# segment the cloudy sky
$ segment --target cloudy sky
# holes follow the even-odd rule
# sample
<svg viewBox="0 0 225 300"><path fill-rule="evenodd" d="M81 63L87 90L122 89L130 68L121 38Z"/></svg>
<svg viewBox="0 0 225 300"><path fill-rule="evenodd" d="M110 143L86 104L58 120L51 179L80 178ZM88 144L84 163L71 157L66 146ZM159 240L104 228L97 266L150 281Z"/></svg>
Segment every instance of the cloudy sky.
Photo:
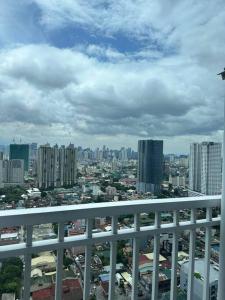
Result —
<svg viewBox="0 0 225 300"><path fill-rule="evenodd" d="M205 140L221 141L223 126L223 100L225 96L225 84L215 75L225 67L225 0L219 0L62 0L0 0L0 144L9 143L14 138L27 142L73 143L79 145L96 147L105 144L116 149L122 145L136 147L139 138L165 139L165 152L188 152L190 142Z"/></svg>

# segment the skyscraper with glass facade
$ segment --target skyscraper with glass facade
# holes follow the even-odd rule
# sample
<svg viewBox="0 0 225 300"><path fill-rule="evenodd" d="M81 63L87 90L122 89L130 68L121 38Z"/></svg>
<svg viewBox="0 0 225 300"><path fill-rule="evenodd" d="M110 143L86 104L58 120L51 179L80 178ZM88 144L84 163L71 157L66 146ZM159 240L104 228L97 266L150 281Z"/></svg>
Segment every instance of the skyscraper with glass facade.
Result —
<svg viewBox="0 0 225 300"><path fill-rule="evenodd" d="M163 140L138 140L138 177L137 190L144 193L148 192L157 193L159 192L163 177Z"/></svg>

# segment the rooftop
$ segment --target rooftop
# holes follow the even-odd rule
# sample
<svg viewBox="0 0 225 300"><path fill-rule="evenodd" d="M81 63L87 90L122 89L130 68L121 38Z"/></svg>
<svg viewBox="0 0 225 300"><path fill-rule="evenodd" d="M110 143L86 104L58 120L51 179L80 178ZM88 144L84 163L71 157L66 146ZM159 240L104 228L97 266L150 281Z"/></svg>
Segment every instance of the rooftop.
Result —
<svg viewBox="0 0 225 300"><path fill-rule="evenodd" d="M199 273L201 276L201 280L204 281L205 267L205 259L195 259L195 267L194 272ZM219 277L219 270L218 266L211 264L210 265L210 273L209 282L211 283L217 281ZM187 273L189 268L189 261L186 261L182 264L181 268Z"/></svg>

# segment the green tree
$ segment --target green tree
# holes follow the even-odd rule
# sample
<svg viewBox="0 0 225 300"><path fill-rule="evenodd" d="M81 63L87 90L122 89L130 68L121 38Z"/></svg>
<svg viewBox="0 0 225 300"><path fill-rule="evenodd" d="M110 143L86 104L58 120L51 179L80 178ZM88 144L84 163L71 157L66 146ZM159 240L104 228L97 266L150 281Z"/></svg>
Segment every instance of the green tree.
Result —
<svg viewBox="0 0 225 300"><path fill-rule="evenodd" d="M21 280L23 268L23 264L21 260L18 258L8 258L10 259L5 259L2 263L2 267L0 273L0 294L3 293L15 293L18 298L20 292L21 286Z"/></svg>
<svg viewBox="0 0 225 300"><path fill-rule="evenodd" d="M99 194L94 202L97 203L104 202L104 196L100 195Z"/></svg>
<svg viewBox="0 0 225 300"><path fill-rule="evenodd" d="M65 267L69 267L72 263L73 265L73 259L70 258L64 255L63 260L63 264Z"/></svg>
<svg viewBox="0 0 225 300"><path fill-rule="evenodd" d="M18 266L18 268L19 266L22 271L23 267L23 264L20 258L14 257L13 258L9 258L4 260L3 263L2 268L3 270L5 266L9 264Z"/></svg>
<svg viewBox="0 0 225 300"><path fill-rule="evenodd" d="M10 276L13 274L16 277L21 277L22 273L22 271L20 267L15 265L13 265L9 264L11 265L6 265L3 270L3 275L7 276L8 274L10 280Z"/></svg>
<svg viewBox="0 0 225 300"><path fill-rule="evenodd" d="M58 224L57 223L53 223L53 230L56 235L58 234Z"/></svg>
<svg viewBox="0 0 225 300"><path fill-rule="evenodd" d="M10 282L8 282L3 285L3 292L8 293L16 293L18 295L20 287L20 284L17 282L13 280Z"/></svg>
<svg viewBox="0 0 225 300"><path fill-rule="evenodd" d="M202 277L200 273L198 272L194 272L194 276L197 280L198 279L202 280Z"/></svg>
<svg viewBox="0 0 225 300"><path fill-rule="evenodd" d="M47 192L43 191L41 191L41 197L43 198L47 196Z"/></svg>

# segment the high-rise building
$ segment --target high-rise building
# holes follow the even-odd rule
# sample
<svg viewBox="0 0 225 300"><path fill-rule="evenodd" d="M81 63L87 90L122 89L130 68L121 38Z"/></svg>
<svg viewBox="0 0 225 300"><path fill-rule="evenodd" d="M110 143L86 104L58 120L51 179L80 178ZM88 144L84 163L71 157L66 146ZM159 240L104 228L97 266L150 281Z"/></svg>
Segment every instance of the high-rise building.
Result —
<svg viewBox="0 0 225 300"><path fill-rule="evenodd" d="M41 188L47 188L57 186L56 181L57 179L55 173L56 175L56 168L54 150L57 146L53 148L48 144L44 145L41 145L38 150L38 160L37 164L38 182L38 186Z"/></svg>
<svg viewBox="0 0 225 300"><path fill-rule="evenodd" d="M127 149L124 147L123 146L120 150L120 160L123 161L127 161L128 160L127 155Z"/></svg>
<svg viewBox="0 0 225 300"><path fill-rule="evenodd" d="M24 161L19 159L14 159L10 160L5 160L7 171L7 181L8 183L19 184L19 185L24 183Z"/></svg>
<svg viewBox="0 0 225 300"><path fill-rule="evenodd" d="M170 173L169 178L169 183L173 185L174 187L178 186L176 187L180 186L185 187L185 176L180 176L176 175L178 176L172 176Z"/></svg>
<svg viewBox="0 0 225 300"><path fill-rule="evenodd" d="M37 172L37 143L33 143L29 144L29 170L31 173L31 174L35 175Z"/></svg>
<svg viewBox="0 0 225 300"><path fill-rule="evenodd" d="M221 154L222 148L222 143L206 142L200 143L202 144L195 143L191 145L190 150L190 158L189 181L189 186L191 190L199 192L203 194L210 195L216 195L221 193L222 183L222 158Z"/></svg>
<svg viewBox="0 0 225 300"><path fill-rule="evenodd" d="M192 143L190 146L189 166L189 188L194 191L201 192L201 144L197 143Z"/></svg>
<svg viewBox="0 0 225 300"><path fill-rule="evenodd" d="M222 184L222 152L221 154L222 148L222 143L204 142L201 146L201 193L208 195L214 195L221 194Z"/></svg>
<svg viewBox="0 0 225 300"><path fill-rule="evenodd" d="M56 144L53 148L49 144L39 147L38 152L38 161L37 165L38 175L38 186L41 188L55 187L72 185L76 182L77 176L77 150L71 143L68 147L62 146L59 148Z"/></svg>
<svg viewBox="0 0 225 300"><path fill-rule="evenodd" d="M29 144L10 144L9 154L9 158L10 160L15 159L23 160L24 162L24 171L27 172L28 172L29 166Z"/></svg>
<svg viewBox="0 0 225 300"><path fill-rule="evenodd" d="M4 153L3 154L3 157L6 159L10 158L9 157L9 146L7 145L0 145L0 152Z"/></svg>
<svg viewBox="0 0 225 300"><path fill-rule="evenodd" d="M67 186L72 185L76 182L77 174L77 151L73 144L71 144L67 147L63 146L60 147L59 152L59 170L60 174L59 175L60 181L60 185L63 186Z"/></svg>
<svg viewBox="0 0 225 300"><path fill-rule="evenodd" d="M29 145L29 159L32 160L36 160L37 158L37 143L32 143L30 144Z"/></svg>
<svg viewBox="0 0 225 300"><path fill-rule="evenodd" d="M17 159L14 159L10 160L0 160L0 186L2 187L6 185L23 185L24 183L24 161L22 160Z"/></svg>
<svg viewBox="0 0 225 300"><path fill-rule="evenodd" d="M149 192L155 193L159 192L163 177L163 140L138 140L138 177L137 190L144 193Z"/></svg>
<svg viewBox="0 0 225 300"><path fill-rule="evenodd" d="M0 188L3 188L4 187L3 178L3 160L0 160Z"/></svg>

